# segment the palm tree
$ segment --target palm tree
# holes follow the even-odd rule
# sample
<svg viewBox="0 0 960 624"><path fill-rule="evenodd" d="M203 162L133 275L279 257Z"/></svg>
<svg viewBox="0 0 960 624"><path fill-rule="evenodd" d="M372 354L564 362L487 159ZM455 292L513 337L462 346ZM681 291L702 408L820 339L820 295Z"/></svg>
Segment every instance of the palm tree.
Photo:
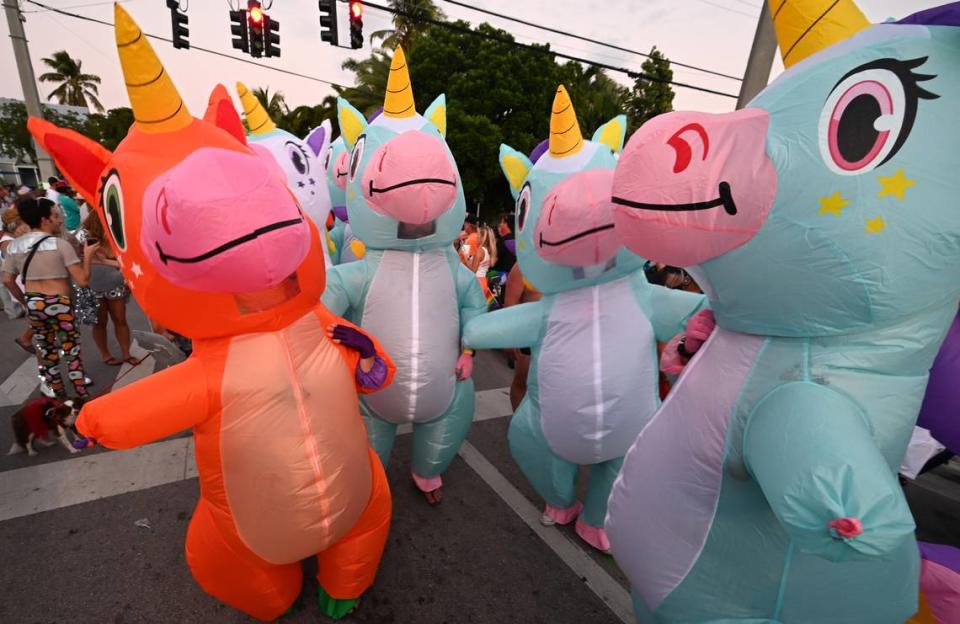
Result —
<svg viewBox="0 0 960 624"><path fill-rule="evenodd" d="M98 86L101 81L100 77L82 72L82 61L71 57L65 50L55 52L51 57L41 59L53 71L42 74L38 79L42 82L54 82L60 84L47 97L49 101L56 98L59 104L85 107L89 107L88 102L92 103L94 110L101 112L105 110L98 98Z"/></svg>
<svg viewBox="0 0 960 624"><path fill-rule="evenodd" d="M432 0L391 0L390 4L395 11L393 21L394 29L381 30L371 34L371 42L376 39L381 39L383 47L390 49L394 48L399 44L408 50L412 47L414 39L431 23L427 20L437 21L445 19L445 14L435 4Z"/></svg>
<svg viewBox="0 0 960 624"><path fill-rule="evenodd" d="M361 60L349 59L342 64L342 68L355 73L354 87L336 89L341 96L345 98L362 113L368 116L383 106L386 87L391 65L392 55L382 50L376 50L368 58Z"/></svg>
<svg viewBox="0 0 960 624"><path fill-rule="evenodd" d="M256 88L252 89L253 95L258 99L269 115L271 119L277 122L290 111L285 101L285 97L280 90L271 94L268 87L264 88Z"/></svg>

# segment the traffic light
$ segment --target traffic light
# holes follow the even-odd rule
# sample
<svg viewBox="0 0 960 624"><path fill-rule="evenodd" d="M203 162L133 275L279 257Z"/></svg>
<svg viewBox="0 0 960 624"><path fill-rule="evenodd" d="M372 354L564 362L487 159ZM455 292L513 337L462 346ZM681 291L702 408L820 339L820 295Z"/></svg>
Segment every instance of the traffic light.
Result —
<svg viewBox="0 0 960 624"><path fill-rule="evenodd" d="M232 42L233 48L238 49L245 53L249 53L249 41L247 23L247 15L245 10L238 10L236 11L230 11L231 30L233 37Z"/></svg>
<svg viewBox="0 0 960 624"><path fill-rule="evenodd" d="M319 0L318 4L320 12L321 40L329 43L334 46L338 46L338 35L337 12L336 6L338 0Z"/></svg>
<svg viewBox="0 0 960 624"><path fill-rule="evenodd" d="M178 49L189 49L190 45L188 40L189 32L187 26L188 22L188 18L186 14L179 11L179 0L167 0L166 4L171 13L172 37L174 47Z"/></svg>
<svg viewBox="0 0 960 624"><path fill-rule="evenodd" d="M363 47L363 23L362 19L363 9L363 3L359 0L350 0L349 5L350 30L351 40L351 48L358 49Z"/></svg>
<svg viewBox="0 0 960 624"><path fill-rule="evenodd" d="M279 23L275 20L264 14L265 50L265 57L280 57L280 48Z"/></svg>
<svg viewBox="0 0 960 624"><path fill-rule="evenodd" d="M263 56L264 48L264 14L259 0L248 0L248 22L250 53L254 58L259 58Z"/></svg>

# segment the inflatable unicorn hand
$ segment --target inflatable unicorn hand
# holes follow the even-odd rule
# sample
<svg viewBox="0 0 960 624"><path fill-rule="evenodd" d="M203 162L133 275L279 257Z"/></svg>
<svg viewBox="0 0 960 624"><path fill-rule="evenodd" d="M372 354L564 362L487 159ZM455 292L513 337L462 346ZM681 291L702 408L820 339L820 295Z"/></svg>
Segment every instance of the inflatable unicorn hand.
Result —
<svg viewBox="0 0 960 624"><path fill-rule="evenodd" d="M465 215L465 199L456 163L444 139L446 128L446 101L441 95L421 117L416 111L404 52L398 47L392 60L383 113L370 123L345 100L339 99L339 123L345 143L351 149L346 186L346 202L352 231L367 247L363 259L332 268L323 301L330 308L380 336L398 364L398 381L390 388L361 400L371 443L386 465L389 459L398 423L413 423L413 479L431 502L439 502L441 478L468 433L474 411L473 380L457 381L461 326L486 310L486 300L474 275L462 265L451 244L460 232Z"/></svg>
<svg viewBox="0 0 960 624"><path fill-rule="evenodd" d="M392 363L378 346L379 379L361 373L357 352L333 343L325 334L329 326L347 324L317 302L324 287L324 266L317 227L305 220L280 168L248 148L234 107L217 105L209 114L216 124L192 118L144 34L120 5L115 6L116 41L135 120L126 138L112 154L88 138L37 119L29 119L29 130L98 214L139 304L151 319L193 339L194 354L185 361L86 404L76 424L83 434L110 448L132 448L193 428L201 495L186 536L186 559L198 583L214 597L263 621L280 616L302 592L301 558L317 556L321 603L349 608L372 582L386 541L392 503L382 466L368 446L356 394L390 383Z"/></svg>
<svg viewBox="0 0 960 624"><path fill-rule="evenodd" d="M500 164L516 199L517 256L524 277L545 295L541 301L509 307L470 321L464 333L465 346L479 348L532 347L532 360L528 391L510 423L509 440L512 455L547 505L543 521L567 523L578 517L575 531L588 543L604 552L610 548L604 529L608 495L627 449L659 405L656 340L666 340L682 329L684 321L705 302L702 296L649 285L643 272L644 260L623 248L613 231L613 218L609 199L617 153L621 150L626 130L626 116L620 116L598 128L591 141L584 140L568 92L560 85L554 98L548 151L533 164L523 153L501 145ZM590 465L590 479L583 508L576 498L578 466Z"/></svg>
<svg viewBox="0 0 960 624"><path fill-rule="evenodd" d="M919 563L913 521L895 477L923 397L929 369L958 307L960 263L960 180L953 169L960 131L955 119L960 95L960 3L925 11L899 22L870 26L851 0L771 1L787 71L743 110L723 115L675 112L652 119L632 137L619 162L613 186L616 231L630 250L688 269L710 298L718 327L628 454L610 500L607 525L614 554L635 587L639 621L663 622L900 623L916 612Z"/></svg>
<svg viewBox="0 0 960 624"><path fill-rule="evenodd" d="M331 267L331 251L326 226L331 207L331 199L325 177L325 170L322 158L328 153L331 141L331 126L328 120L311 131L303 141L287 131L278 128L260 102L243 83L237 81L236 88L249 129L248 142L255 151L265 157L274 159L286 175L288 185L296 195L302 209L316 226L324 241L323 250L326 267Z"/></svg>

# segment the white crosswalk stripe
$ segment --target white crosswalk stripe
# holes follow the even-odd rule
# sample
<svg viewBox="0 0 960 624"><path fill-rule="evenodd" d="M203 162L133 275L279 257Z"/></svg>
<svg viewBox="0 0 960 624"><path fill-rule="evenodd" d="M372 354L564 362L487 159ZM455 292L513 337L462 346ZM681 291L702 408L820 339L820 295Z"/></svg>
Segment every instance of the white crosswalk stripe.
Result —
<svg viewBox="0 0 960 624"><path fill-rule="evenodd" d="M39 385L39 377L36 357L30 356L0 385L0 407L12 406L22 404Z"/></svg>

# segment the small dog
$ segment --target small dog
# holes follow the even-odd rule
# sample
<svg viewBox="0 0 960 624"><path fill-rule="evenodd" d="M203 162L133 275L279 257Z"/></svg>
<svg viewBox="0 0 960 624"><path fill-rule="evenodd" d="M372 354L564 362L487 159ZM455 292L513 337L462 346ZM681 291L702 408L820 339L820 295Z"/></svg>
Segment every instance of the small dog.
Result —
<svg viewBox="0 0 960 624"><path fill-rule="evenodd" d="M58 442L71 453L79 453L68 437L68 431L73 430L76 436L75 422L82 404L82 399L72 399L64 401L42 397L25 403L12 417L12 424L15 441L7 455L11 455L26 451L30 457L38 454L33 447L34 440L43 447L53 446L54 442L48 439L49 433L56 431Z"/></svg>

